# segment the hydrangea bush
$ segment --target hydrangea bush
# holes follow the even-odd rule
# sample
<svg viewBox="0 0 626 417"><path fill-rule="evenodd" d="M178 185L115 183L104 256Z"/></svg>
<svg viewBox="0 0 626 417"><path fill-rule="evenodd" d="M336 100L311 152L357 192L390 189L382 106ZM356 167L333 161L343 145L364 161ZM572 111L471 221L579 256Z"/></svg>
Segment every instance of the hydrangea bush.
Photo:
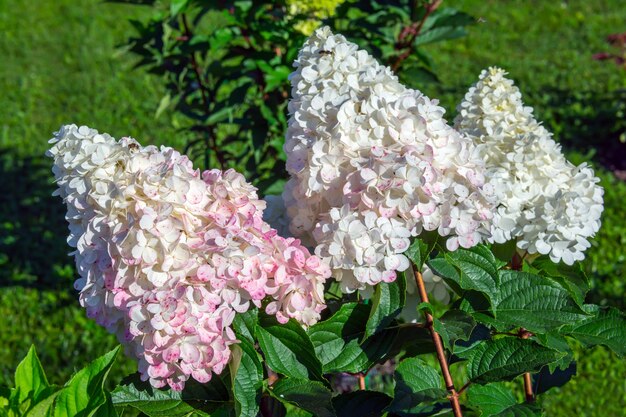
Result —
<svg viewBox="0 0 626 417"><path fill-rule="evenodd" d="M285 149L290 177L282 196L259 200L255 189L235 170L194 170L189 159L171 148L144 147L131 138L116 139L86 127L63 126L50 142L58 193L68 207L69 239L80 277L75 284L87 314L116 335L128 354L137 360L138 371L109 392L102 385L116 352L97 360L61 388L49 386L33 350L16 373L16 389L0 392L0 405L32 415L117 415L130 406L149 416L266 416L283 415L306 416L542 416L536 396L568 381L575 371L575 359L569 344L605 345L620 355L626 354L626 317L617 309L584 303L589 284L579 263L600 225L603 191L589 166L568 163L548 131L537 122L503 69L485 70L461 103L454 127L447 123L437 102L402 84L391 69L341 35L323 26L310 36L295 59ZM373 375L382 375L383 389Z"/></svg>

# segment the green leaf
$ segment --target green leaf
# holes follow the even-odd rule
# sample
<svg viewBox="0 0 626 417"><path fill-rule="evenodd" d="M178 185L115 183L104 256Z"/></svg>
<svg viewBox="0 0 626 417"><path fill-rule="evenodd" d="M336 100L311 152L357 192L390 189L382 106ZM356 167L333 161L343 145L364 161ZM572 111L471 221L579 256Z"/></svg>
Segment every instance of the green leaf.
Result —
<svg viewBox="0 0 626 417"><path fill-rule="evenodd" d="M172 94L168 93L162 97L160 101L154 116L155 119L159 118L162 113L170 106L171 102L171 95Z"/></svg>
<svg viewBox="0 0 626 417"><path fill-rule="evenodd" d="M335 415L331 402L332 395L331 391L320 382L294 378L283 378L276 382L271 388L272 395L281 401L290 403L319 417L331 417Z"/></svg>
<svg viewBox="0 0 626 417"><path fill-rule="evenodd" d="M484 385L471 385L468 390L468 403L470 406L479 408L482 412L480 417L487 417L495 415L516 404L517 400L511 391L503 383L492 383Z"/></svg>
<svg viewBox="0 0 626 417"><path fill-rule="evenodd" d="M588 346L603 345L614 351L617 354L622 357L626 355L626 319L623 313L614 308L604 308L594 305L584 305L585 309L591 316L577 323L567 325L559 330L563 334L572 337Z"/></svg>
<svg viewBox="0 0 626 417"><path fill-rule="evenodd" d="M45 417L49 416L51 412L51 408L57 396L61 393L62 389L55 392L40 401L31 409L27 413L25 417Z"/></svg>
<svg viewBox="0 0 626 417"><path fill-rule="evenodd" d="M578 263L571 266L566 265L562 263L554 263L546 256L541 256L533 261L530 270L555 281L568 291L570 295L578 305L582 307L587 293L590 288L590 284L588 278L584 272L582 264Z"/></svg>
<svg viewBox="0 0 626 417"><path fill-rule="evenodd" d="M382 392L374 391L361 390L339 395L333 398L332 403L338 417L351 417L355 416L364 417L378 417L383 415L383 410L391 403L392 398Z"/></svg>
<svg viewBox="0 0 626 417"><path fill-rule="evenodd" d="M410 358L401 362L397 367L394 374L394 378L396 382L394 390L394 398L391 403L387 408L387 411L398 413L411 413L420 409L423 403L445 398L447 391L441 388L443 384L437 370L429 366L419 358Z"/></svg>
<svg viewBox="0 0 626 417"><path fill-rule="evenodd" d="M105 403L106 398L103 386L109 371L113 364L116 356L120 349L119 346L110 352L96 359L86 367L77 372L65 386L57 397L55 403L53 416L58 417L80 417L87 416L94 411L101 405Z"/></svg>
<svg viewBox="0 0 626 417"><path fill-rule="evenodd" d="M232 357L229 366L231 371L233 395L235 401L236 416L254 416L258 413L263 379L263 368L260 359L251 342L239 336L240 343L231 347Z"/></svg>
<svg viewBox="0 0 626 417"><path fill-rule="evenodd" d="M316 353L322 364L324 373L341 372L355 373L365 371L387 354L395 339L396 330L386 330L360 342L365 332L365 328L369 315L371 305L348 303L343 305L332 317L311 327L308 332Z"/></svg>
<svg viewBox="0 0 626 417"><path fill-rule="evenodd" d="M544 415L540 407L536 404L516 404L504 410L500 413L492 417L540 417Z"/></svg>
<svg viewBox="0 0 626 417"><path fill-rule="evenodd" d="M493 308L500 328L508 326L523 327L532 332L541 333L556 329L564 324L575 322L588 317L585 313L576 303L565 289L551 280L534 274L509 270L500 271L500 284L494 298Z"/></svg>
<svg viewBox="0 0 626 417"><path fill-rule="evenodd" d="M437 27L422 33L415 39L414 44L416 47L430 43L446 40L454 39L462 37L467 35L467 31L462 27L446 26L441 27Z"/></svg>
<svg viewBox="0 0 626 417"><path fill-rule="evenodd" d="M178 417L186 416L196 413L196 415L207 415L229 401L229 394L223 380L215 374L209 383L201 384L191 379L186 382L185 388L181 393L170 389L156 389L147 382L141 381L138 374L134 374L124 380L111 394L113 404L117 407L133 407L150 417Z"/></svg>
<svg viewBox="0 0 626 417"><path fill-rule="evenodd" d="M46 394L49 386L45 373L37 356L34 345L32 345L24 359L18 365L15 372L15 387L19 392L18 401L20 404L30 398L32 405L38 402L43 398L42 394Z"/></svg>
<svg viewBox="0 0 626 417"><path fill-rule="evenodd" d="M471 249L459 249L451 253L447 253L442 257L436 258L429 261L428 264L435 274L442 277L455 291L461 295L464 290L475 290L483 293L490 299L496 293L499 282L499 275L498 270L506 264L496 258L487 246L483 245L478 245Z"/></svg>
<svg viewBox="0 0 626 417"><path fill-rule="evenodd" d="M118 413L114 406L112 402L111 396L109 392L105 392L105 402L96 409L95 413L90 414L90 417L118 417Z"/></svg>
<svg viewBox="0 0 626 417"><path fill-rule="evenodd" d="M531 340L514 337L507 337L481 342L475 347L463 353L463 357L468 358L467 367L468 377L474 382L481 384L498 381L511 379L526 372L538 372L543 366L561 359L564 354L541 345Z"/></svg>
<svg viewBox="0 0 626 417"><path fill-rule="evenodd" d="M308 333L316 354L322 364L324 372L340 371L351 372L359 372L359 369L355 370L350 366L350 362L355 362L362 353L358 339L363 335L371 307L370 305L354 303L343 304L335 314L325 321L317 323L309 329ZM338 369L344 367L349 369ZM356 368L361 367L356 364Z"/></svg>
<svg viewBox="0 0 626 417"><path fill-rule="evenodd" d="M470 386L468 393L468 404L481 410L480 417L527 417L541 416L541 411L536 405L526 404L517 404L516 398L504 384L496 383L492 383L483 386L477 385Z"/></svg>
<svg viewBox="0 0 626 417"><path fill-rule="evenodd" d="M365 339L380 331L388 325L401 311L404 306L406 298L406 280L404 272L399 273L395 281L390 283L381 283L377 285L372 300L372 308L366 326L364 337Z"/></svg>
<svg viewBox="0 0 626 417"><path fill-rule="evenodd" d="M434 328L440 336L446 349L453 351L455 342L460 340L465 341L469 340L476 323L472 316L466 312L454 309L446 311L439 319L434 319Z"/></svg>
<svg viewBox="0 0 626 417"><path fill-rule="evenodd" d="M274 371L293 378L309 379L323 381L322 370L322 364L316 356L314 348L309 337L299 324L292 319L284 324L278 323L274 317L263 315L256 327L256 334L267 363Z"/></svg>
<svg viewBox="0 0 626 417"><path fill-rule="evenodd" d="M243 313L236 314L233 323L233 327L237 334L245 338L254 345L255 337L255 328L258 321L258 311L255 307Z"/></svg>
<svg viewBox="0 0 626 417"><path fill-rule="evenodd" d="M177 16L179 13L184 12L189 3L190 0L171 0L170 7L170 13L172 17Z"/></svg>
<svg viewBox="0 0 626 417"><path fill-rule="evenodd" d="M227 119L232 119L233 115L233 110L234 110L232 106L226 106L218 110L213 111L209 117L205 120L205 124L211 126L209 125L214 125Z"/></svg>
<svg viewBox="0 0 626 417"><path fill-rule="evenodd" d="M404 254L407 256L417 270L421 272L422 268L434 246L430 246L420 239L415 238L409 247Z"/></svg>

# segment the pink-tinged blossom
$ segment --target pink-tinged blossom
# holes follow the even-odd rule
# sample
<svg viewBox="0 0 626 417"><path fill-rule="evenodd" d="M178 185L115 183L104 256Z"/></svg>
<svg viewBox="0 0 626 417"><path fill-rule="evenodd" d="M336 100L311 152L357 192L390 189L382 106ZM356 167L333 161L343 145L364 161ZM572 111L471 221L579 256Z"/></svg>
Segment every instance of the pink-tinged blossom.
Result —
<svg viewBox="0 0 626 417"><path fill-rule="evenodd" d="M132 138L123 138L119 142L110 136L84 126L67 125L62 127L51 141L53 145L47 154L55 160L53 170L59 188L55 193L65 200L70 233L68 243L77 249L73 252L80 277L75 284L88 315L117 336L128 354L136 358L142 378L156 387L168 386L180 391L189 377L204 383L225 368L230 358L230 346L237 341L231 325L236 314L245 312L254 306L263 308L282 322L292 318L308 326L318 321L323 308L323 285L331 271L295 239L281 237L261 219L266 204L258 198L255 190L238 172L213 170L202 172L193 169L190 159L170 148L142 147Z"/></svg>
<svg viewBox="0 0 626 417"><path fill-rule="evenodd" d="M485 184L484 166L472 141L449 126L443 117L444 109L420 92L403 86L389 68L379 64L374 58L341 35L333 35L327 26L317 30L305 43L295 63L296 71L291 75L292 99L289 104L290 119L286 137L287 169L291 176L283 195L293 235L316 248L316 254L329 262L344 291L353 291L383 281L394 281L397 272L408 268L408 261L402 253L407 249L409 239L425 231L436 231L447 238L447 246L451 251L460 246L470 248L489 236L493 205L490 186Z"/></svg>
<svg viewBox="0 0 626 417"><path fill-rule="evenodd" d="M518 247L532 254L537 253L547 255L555 262L561 261L570 265L585 258L583 252L591 246L589 240L599 230L601 214L603 210L603 190L598 184L599 180L590 167L585 164L575 166L565 158L559 145L552 139L551 134L533 117L533 108L524 106L520 92L511 79L506 78L506 72L498 68L490 68L481 72L479 80L468 92L459 107L455 125L475 142L481 155L486 162L488 180L492 185L499 203L492 225L492 241L500 243L515 239Z"/></svg>

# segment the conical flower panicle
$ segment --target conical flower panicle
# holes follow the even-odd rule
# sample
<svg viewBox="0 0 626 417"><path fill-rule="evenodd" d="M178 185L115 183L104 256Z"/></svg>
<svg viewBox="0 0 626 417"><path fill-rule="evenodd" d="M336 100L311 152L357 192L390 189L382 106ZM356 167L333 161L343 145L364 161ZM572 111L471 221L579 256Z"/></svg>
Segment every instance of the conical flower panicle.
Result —
<svg viewBox="0 0 626 417"><path fill-rule="evenodd" d="M520 91L506 76L506 72L498 68L490 68L481 72L479 80L468 92L459 107L455 127L466 134L474 141L487 165L487 175L494 189L499 203L492 225L492 241L500 243L516 239L518 247L532 253L548 254L554 262L562 261L570 265L584 258L584 251L590 247L589 238L595 235L600 226L600 217L603 210L603 189L598 185L599 179L595 177L592 169L585 164L576 167L565 158L560 147L552 138L550 133L535 120L531 107L524 106Z"/></svg>
<svg viewBox="0 0 626 417"><path fill-rule="evenodd" d="M117 336L129 355L136 358L142 377L156 387L167 385L179 391L190 376L200 382L207 382L213 373L220 374L230 359L230 345L237 343L231 324L235 316L267 300L266 311L284 323L291 317L306 325L316 323L323 308L323 284L331 271L296 240L282 238L261 219L265 203L257 198L256 191L238 172L213 170L202 173L194 169L190 160L171 148L142 147L134 139L124 138L119 141L84 126L67 125L62 127L51 141L53 145L47 154L54 159L54 172L58 186L57 193L65 200L70 231L68 242L77 249L73 252L80 277L75 284L88 315Z"/></svg>
<svg viewBox="0 0 626 417"><path fill-rule="evenodd" d="M345 292L382 282L394 281L397 271L404 271L410 263L403 253L409 246L409 239L425 230L437 230L440 235L448 237L447 245L452 251L459 246L468 248L484 240L489 234L492 206L489 185L485 185L484 168L472 142L449 126L443 118L444 110L421 92L405 88L389 68L381 65L365 51L325 27L317 30L304 45L295 63L296 71L291 75L292 99L289 104L290 119L286 138L287 168L291 176L283 195L288 212L291 233L316 247L316 254L329 262Z"/></svg>

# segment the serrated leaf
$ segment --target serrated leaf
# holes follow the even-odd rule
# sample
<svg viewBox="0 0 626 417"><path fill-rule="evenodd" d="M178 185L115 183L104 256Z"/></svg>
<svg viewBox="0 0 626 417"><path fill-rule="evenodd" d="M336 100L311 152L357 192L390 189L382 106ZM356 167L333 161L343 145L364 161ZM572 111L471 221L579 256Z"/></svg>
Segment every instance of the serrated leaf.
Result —
<svg viewBox="0 0 626 417"><path fill-rule="evenodd" d="M111 394L113 404L117 407L124 407L129 406L135 408L150 417L180 417L196 413L196 415L204 415L217 409L223 404L229 401L229 395L228 390L220 376L213 375L211 381L205 384L201 384L191 379L186 382L185 388L181 393L170 389L156 389L147 382L141 381L138 374L134 374L124 380Z"/></svg>
<svg viewBox="0 0 626 417"><path fill-rule="evenodd" d="M268 365L275 371L289 377L324 381L322 374L322 364L316 356L314 348L308 335L297 322L291 320L284 324L278 323L274 317L262 316L256 328L256 335Z"/></svg>
<svg viewBox="0 0 626 417"><path fill-rule="evenodd" d="M484 385L471 385L468 390L468 404L473 407L478 407L481 411L481 417L489 417L495 415L516 404L517 402L515 397L508 387L501 383L491 383Z"/></svg>
<svg viewBox="0 0 626 417"><path fill-rule="evenodd" d="M532 332L541 333L551 331L565 324L583 319L588 316L575 302L564 288L547 278L525 272L509 270L502 270L500 274L500 283L494 297L493 308L499 327L503 328L507 326L522 327Z"/></svg>
<svg viewBox="0 0 626 417"><path fill-rule="evenodd" d="M480 343L468 351L464 352L462 356L468 359L467 366L468 377L474 382L481 384L511 379L526 372L537 372L544 366L562 358L564 354L541 345L531 340L512 337L488 340Z"/></svg>
<svg viewBox="0 0 626 417"><path fill-rule="evenodd" d="M612 350L620 356L626 356L626 319L623 313L614 308L604 308L594 305L585 305L585 310L592 316L573 324L566 325L559 330L563 334L572 337L588 346L603 345Z"/></svg>
<svg viewBox="0 0 626 417"><path fill-rule="evenodd" d="M472 316L466 312L454 309L446 311L440 318L434 320L434 328L440 336L446 349L453 351L456 341L468 341L476 324L476 322Z"/></svg>
<svg viewBox="0 0 626 417"><path fill-rule="evenodd" d="M554 263L546 255L533 260L530 270L535 271L539 274L555 281L568 291L570 295L581 308L584 303L585 297L590 288L590 283L580 263L569 266L562 263Z"/></svg>
<svg viewBox="0 0 626 417"><path fill-rule="evenodd" d="M325 385L319 382L302 379L290 378L284 378L275 383L270 390L276 399L290 403L319 417L331 417L336 415L331 403L332 393Z"/></svg>
<svg viewBox="0 0 626 417"><path fill-rule="evenodd" d="M404 273L398 273L396 280L390 283L381 283L377 285L372 300L372 306L365 330L364 338L367 338L380 331L388 325L401 311L404 306L406 299L406 279Z"/></svg>
<svg viewBox="0 0 626 417"><path fill-rule="evenodd" d="M93 361L86 367L77 372L65 386L56 398L53 414L54 417L80 417L87 416L101 405L105 403L106 399L103 386L109 371L114 362L120 346Z"/></svg>
<svg viewBox="0 0 626 417"><path fill-rule="evenodd" d="M475 290L483 293L490 299L496 293L499 282L499 275L498 271L505 263L496 258L487 246L482 245L478 245L471 249L459 249L453 252L447 253L442 257L436 258L429 261L428 264L435 274L442 277L456 292L462 295L463 291L468 290Z"/></svg>
<svg viewBox="0 0 626 417"><path fill-rule="evenodd" d="M571 349L566 338L555 331L542 334L536 334L535 337L538 342L542 345L565 354L562 358L555 362L549 364L547 368L550 372L555 372L555 370L559 369L563 370L569 367L574 359L573 351Z"/></svg>
<svg viewBox="0 0 626 417"><path fill-rule="evenodd" d="M236 314L233 323L233 327L237 334L245 338L254 345L255 337L255 328L258 321L258 311L255 307L243 313Z"/></svg>
<svg viewBox="0 0 626 417"><path fill-rule="evenodd" d="M351 417L355 416L364 417L378 417L383 415L383 410L391 403L392 398L382 392L362 390L343 394L337 396L331 401L336 412L337 417Z"/></svg>
<svg viewBox="0 0 626 417"><path fill-rule="evenodd" d="M536 417L541 415L541 411L538 406L531 404L517 404L515 397L505 385L497 383L493 383L482 386L478 385L469 386L468 394L468 402L470 406L479 408L481 411L480 417Z"/></svg>
<svg viewBox="0 0 626 417"><path fill-rule="evenodd" d="M537 396L547 391L552 388L561 387L571 380L572 377L576 375L577 370L577 366L575 362L570 362L568 366L562 369L551 369L548 367L543 367L539 373L533 375L533 391Z"/></svg>
<svg viewBox="0 0 626 417"><path fill-rule="evenodd" d="M44 371L38 358L34 345L32 345L24 359L18 365L15 372L15 388L19 391L18 402L20 404L30 398L32 405L38 402L44 397L41 395L48 393L49 384Z"/></svg>
<svg viewBox="0 0 626 417"><path fill-rule="evenodd" d="M357 373L368 369L385 355L395 340L395 332L391 330L386 330L360 342L364 334L371 306L363 304L349 303L343 305L332 317L311 327L308 332L316 353L322 364L324 373L341 372Z"/></svg>
<svg viewBox="0 0 626 417"><path fill-rule="evenodd" d="M394 390L394 398L386 410L390 412L401 413L410 413L418 410L423 403L430 402L446 397L447 391L441 388L442 382L437 370L429 366L419 358L410 358L401 362L397 367L394 376L396 383Z"/></svg>
<svg viewBox="0 0 626 417"><path fill-rule="evenodd" d="M258 413L263 379L263 368L260 359L251 342L240 337L241 342L231 348L232 354L232 358L229 364L232 381L233 396L235 401L236 416L254 416Z"/></svg>

